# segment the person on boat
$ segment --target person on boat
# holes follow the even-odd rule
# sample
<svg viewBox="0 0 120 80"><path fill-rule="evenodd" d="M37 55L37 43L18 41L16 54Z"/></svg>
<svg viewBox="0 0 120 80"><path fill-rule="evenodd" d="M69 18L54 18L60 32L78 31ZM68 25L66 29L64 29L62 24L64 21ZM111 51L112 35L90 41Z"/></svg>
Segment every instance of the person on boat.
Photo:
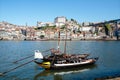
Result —
<svg viewBox="0 0 120 80"><path fill-rule="evenodd" d="M52 56L57 55L61 52L60 51L53 48L51 50L51 54Z"/></svg>

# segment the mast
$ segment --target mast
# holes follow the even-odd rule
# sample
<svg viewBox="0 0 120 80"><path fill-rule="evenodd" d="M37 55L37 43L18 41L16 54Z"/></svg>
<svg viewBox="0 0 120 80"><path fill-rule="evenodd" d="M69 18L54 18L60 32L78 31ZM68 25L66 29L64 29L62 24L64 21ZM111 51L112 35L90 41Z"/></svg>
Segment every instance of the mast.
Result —
<svg viewBox="0 0 120 80"><path fill-rule="evenodd" d="M58 32L58 48L57 46L58 50L59 52L60 46L59 48L60 42L60 29Z"/></svg>
<svg viewBox="0 0 120 80"><path fill-rule="evenodd" d="M64 54L66 54L66 47L67 43L66 45L67 35L67 24L65 30L65 36L66 34L65 38L65 42L64 49Z"/></svg>

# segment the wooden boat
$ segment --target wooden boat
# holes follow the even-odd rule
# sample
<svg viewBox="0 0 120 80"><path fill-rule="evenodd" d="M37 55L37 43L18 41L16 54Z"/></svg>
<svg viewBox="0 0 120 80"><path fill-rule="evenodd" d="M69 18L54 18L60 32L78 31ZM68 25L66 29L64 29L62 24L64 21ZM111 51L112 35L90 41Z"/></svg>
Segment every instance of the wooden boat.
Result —
<svg viewBox="0 0 120 80"><path fill-rule="evenodd" d="M41 55L43 54L39 52L39 50L38 50L36 51L35 52L35 58L34 62L38 64L40 66L46 69L59 69L68 68L79 67L85 65L89 65L94 64L97 60L99 58L86 58L90 55L86 54L73 54L69 55L63 54L54 53L54 56L53 53L49 56L46 56L48 57ZM39 60L41 61L38 61Z"/></svg>
<svg viewBox="0 0 120 80"><path fill-rule="evenodd" d="M59 34L58 41L59 39L58 44L58 49L57 50L55 49L51 49L51 55L49 56L43 56L41 52L38 51L40 50L35 51L35 58L34 62L38 64L40 66L46 69L58 69L69 68L81 66L86 65L94 64L97 60L99 58L86 58L90 55L88 54L67 54L66 51L66 41L65 39L65 44L64 53L61 53L59 49L59 46L60 42L59 44L60 40L60 31ZM38 59L43 60L39 62L38 60L40 60ZM67 33L65 34L67 35ZM67 36L66 37L67 40Z"/></svg>
<svg viewBox="0 0 120 80"><path fill-rule="evenodd" d="M36 63L40 66L46 69L60 69L67 68L80 67L80 66L94 64L96 62L97 58L90 58L92 59L87 59L79 61L74 61L68 62L65 60L59 61L55 61L54 63L47 61L49 62L43 62L45 61L41 62L33 61Z"/></svg>

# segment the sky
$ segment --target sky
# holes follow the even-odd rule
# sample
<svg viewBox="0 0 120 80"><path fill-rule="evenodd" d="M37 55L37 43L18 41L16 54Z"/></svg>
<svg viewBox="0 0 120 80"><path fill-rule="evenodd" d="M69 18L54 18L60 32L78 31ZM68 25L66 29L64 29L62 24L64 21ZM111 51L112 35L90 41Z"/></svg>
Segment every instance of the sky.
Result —
<svg viewBox="0 0 120 80"><path fill-rule="evenodd" d="M54 19L57 17L64 16L68 19L74 19L80 23L85 22L100 22L109 20L120 19L120 0L0 0L0 22L5 21L13 24L20 25L26 25L26 23L30 26L35 26L37 25L37 21L42 22L54 22Z"/></svg>

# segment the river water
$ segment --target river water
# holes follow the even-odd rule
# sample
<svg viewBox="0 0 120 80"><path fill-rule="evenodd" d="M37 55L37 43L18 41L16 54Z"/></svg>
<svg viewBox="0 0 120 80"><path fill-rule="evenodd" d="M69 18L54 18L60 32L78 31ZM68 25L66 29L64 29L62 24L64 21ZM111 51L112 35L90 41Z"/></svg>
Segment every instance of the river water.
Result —
<svg viewBox="0 0 120 80"><path fill-rule="evenodd" d="M33 62L30 63L16 69L10 72L9 72L2 76L0 76L0 80L93 80L96 78L104 77L109 76L119 76L120 74L120 42L118 41L67 41L67 53L74 53L78 54L85 53L89 53L90 55L90 57L99 57L98 61L94 64L96 65L85 66L78 68L62 70L45 70ZM20 59L34 54L34 50L38 50L43 51L47 50L51 48L56 48L57 44L57 41L0 41L0 73L4 72L16 67L33 59L35 57L31 57L25 60L16 63L12 63L15 61ZM60 48L62 52L64 48L64 42L60 42ZM46 52L42 54L45 55L51 52Z"/></svg>

